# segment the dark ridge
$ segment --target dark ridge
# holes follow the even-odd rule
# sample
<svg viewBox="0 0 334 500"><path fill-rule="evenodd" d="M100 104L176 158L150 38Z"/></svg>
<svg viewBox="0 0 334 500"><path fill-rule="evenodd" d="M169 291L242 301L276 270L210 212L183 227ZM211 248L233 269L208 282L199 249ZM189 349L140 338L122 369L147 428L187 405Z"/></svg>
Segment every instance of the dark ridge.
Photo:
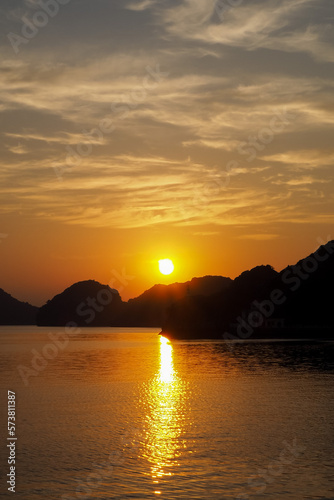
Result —
<svg viewBox="0 0 334 500"><path fill-rule="evenodd" d="M167 317L161 333L170 338L180 339L189 338L221 338L239 340L250 338L261 338L296 339L309 338L325 339L334 338L334 320L332 312L334 272L334 241L330 241L313 253L293 266L289 266L278 273L270 266L259 266L244 272L231 283L227 291L208 297L187 298L174 304L169 308Z"/></svg>
<svg viewBox="0 0 334 500"><path fill-rule="evenodd" d="M14 298L9 294L2 289L0 289L0 325L32 325L36 324L36 316L38 311L37 307L33 306L26 302L22 302Z"/></svg>

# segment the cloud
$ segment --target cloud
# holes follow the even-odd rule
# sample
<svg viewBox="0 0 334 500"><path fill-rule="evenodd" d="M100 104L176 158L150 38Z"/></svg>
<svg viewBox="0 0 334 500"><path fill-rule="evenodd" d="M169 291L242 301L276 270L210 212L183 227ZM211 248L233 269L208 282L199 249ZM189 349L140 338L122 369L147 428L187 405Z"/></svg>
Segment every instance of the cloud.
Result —
<svg viewBox="0 0 334 500"><path fill-rule="evenodd" d="M299 170L302 169L313 169L324 166L332 166L334 163L334 153L330 151L324 151L312 149L305 149L303 150L290 151L282 152L277 154L262 156L261 159L270 162L276 162L293 166Z"/></svg>
<svg viewBox="0 0 334 500"><path fill-rule="evenodd" d="M16 155L23 155L28 153L28 149L20 142L19 142L15 145L8 145L7 148L10 152Z"/></svg>
<svg viewBox="0 0 334 500"><path fill-rule="evenodd" d="M95 157L93 162L87 157L80 166L66 173L62 181L58 181L49 162L42 159L31 164L27 159L5 164L0 176L3 187L2 213L12 213L24 207L25 216L93 227L135 228L166 225L198 227L205 225L215 226L240 224L252 226L274 222L301 220L313 220L316 214L305 201L317 184L327 186L329 182L310 176L283 178L272 177L270 189L260 182L263 168L254 166L254 172L241 168L232 176L227 187L220 176L219 170L189 159L181 161L161 156L124 155ZM327 206L330 202L325 196L316 200L324 216L328 217ZM302 187L310 188L305 191L297 191ZM251 176L247 181L243 180L245 176Z"/></svg>
<svg viewBox="0 0 334 500"><path fill-rule="evenodd" d="M2 211L8 213L19 209L24 204L26 216L59 221L68 224L77 224L86 226L132 228L165 224L174 225L199 226L203 224L228 225L240 222L253 225L267 219L270 213L270 205L274 206L278 215L282 196L270 196L263 190L244 186L224 188L219 182L218 172L204 165L187 160L182 162L161 157L143 157L122 155L114 158L101 157L92 165L88 159L79 167L66 174L62 182L58 182L51 168L46 169L44 161L35 162L33 171L28 162L22 161L6 165L1 174L1 180L4 185ZM256 212L261 211L261 216Z"/></svg>
<svg viewBox="0 0 334 500"><path fill-rule="evenodd" d="M317 178L313 176L302 176L300 177L287 179L285 180L273 180L272 183L274 184L281 185L294 186L307 185L311 185L313 186L317 184L330 183L333 181L330 179Z"/></svg>
<svg viewBox="0 0 334 500"><path fill-rule="evenodd" d="M125 8L129 10L136 11L143 11L150 8L155 5L157 4L157 0L141 0L127 4Z"/></svg>
<svg viewBox="0 0 334 500"><path fill-rule="evenodd" d="M219 18L221 3L210 0L156 2L145 0L115 6L115 2L102 2L92 23L87 1L81 2L80 17L77 3L73 3L32 41L22 57L15 57L4 47L0 68L1 153L2 211L8 213L23 209L27 216L89 226L133 228L169 225L188 226L202 233L201 225L217 226L239 224L251 226L272 221L327 220L330 212L333 118L333 81L330 66L322 62L331 60L331 35L325 28L329 21L326 1L298 0L242 2ZM289 113L289 123L274 133L271 141L258 144L257 157L251 162L238 150L241 144L260 137L277 113ZM88 140L90 153L79 155L79 161L68 168L68 150L77 152ZM57 27L61 27L71 51L63 51ZM101 122L112 120L114 131L101 134ZM54 164L66 167L62 181L55 176ZM154 79L151 74L158 69L165 77Z"/></svg>
<svg viewBox="0 0 334 500"><path fill-rule="evenodd" d="M240 239L246 239L258 241L264 241L276 239L280 237L280 235L279 234L261 233L256 233L252 234L243 234L238 237Z"/></svg>
<svg viewBox="0 0 334 500"><path fill-rule="evenodd" d="M319 61L334 61L334 51L331 43L332 37L328 21L324 22L324 18L320 19L317 24L317 9L321 8L320 2L325 10L327 5L326 1L310 0L299 0L292 2L288 0L284 0L278 4L275 0L255 1L252 4L241 2L236 6L229 9L224 8L225 3L212 0L184 0L181 4L165 11L163 17L163 21L169 34L181 38L211 44L220 44L232 47L244 48L250 51L262 48L286 52L307 52Z"/></svg>

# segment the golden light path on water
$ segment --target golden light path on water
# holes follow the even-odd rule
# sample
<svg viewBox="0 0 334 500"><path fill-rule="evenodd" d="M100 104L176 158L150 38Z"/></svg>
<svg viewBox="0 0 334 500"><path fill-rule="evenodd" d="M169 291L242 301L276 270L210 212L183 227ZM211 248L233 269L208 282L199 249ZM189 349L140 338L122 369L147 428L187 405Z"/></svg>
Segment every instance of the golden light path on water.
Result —
<svg viewBox="0 0 334 500"><path fill-rule="evenodd" d="M171 383L174 378L174 372L172 352L172 346L169 342L167 338L161 336L160 339L160 382Z"/></svg>
<svg viewBox="0 0 334 500"><path fill-rule="evenodd" d="M150 465L150 474L156 487L155 494L160 495L159 485L160 481L166 476L172 476L174 468L178 466L178 458L186 445L180 438L184 424L184 396L185 388L174 368L173 359L173 347L166 338L160 336L160 367L159 371L148 387L146 398L146 402L149 406L149 410L146 416L146 440L144 454Z"/></svg>

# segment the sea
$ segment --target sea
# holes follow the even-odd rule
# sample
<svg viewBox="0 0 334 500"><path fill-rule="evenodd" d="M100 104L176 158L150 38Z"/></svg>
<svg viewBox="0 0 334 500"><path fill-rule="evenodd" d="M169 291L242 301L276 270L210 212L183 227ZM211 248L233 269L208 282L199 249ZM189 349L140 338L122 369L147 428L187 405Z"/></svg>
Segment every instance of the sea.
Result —
<svg viewBox="0 0 334 500"><path fill-rule="evenodd" d="M334 342L290 341L169 341L159 335L159 329L141 328L87 328L79 329L29 327L0 327L0 379L1 393L0 448L1 456L0 497L30 500L70 500L77 499L114 500L137 499L194 500L246 500L251 499L334 500Z"/></svg>

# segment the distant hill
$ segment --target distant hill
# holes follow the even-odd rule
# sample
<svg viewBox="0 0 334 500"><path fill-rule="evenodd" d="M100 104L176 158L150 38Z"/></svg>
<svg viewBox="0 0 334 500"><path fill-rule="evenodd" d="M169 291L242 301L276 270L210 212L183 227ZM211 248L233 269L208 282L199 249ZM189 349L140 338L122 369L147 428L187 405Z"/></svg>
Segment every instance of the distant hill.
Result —
<svg viewBox="0 0 334 500"><path fill-rule="evenodd" d="M121 321L124 326L144 326L161 327L166 318L167 310L172 304L189 296L208 296L219 292L223 293L229 286L232 282L232 279L219 276L205 276L200 278L194 278L190 281L183 283L176 283L168 285L155 285L136 298L130 300L125 304Z"/></svg>
<svg viewBox="0 0 334 500"><path fill-rule="evenodd" d="M15 299L0 289L0 324L36 324L42 326L64 326L71 322L79 326L103 326L162 327L162 333L170 338L182 339L187 338L265 338L275 336L287 338L301 338L313 335L320 330L323 338L334 337L334 318L332 312L334 273L334 241L331 241L295 265L289 266L278 273L269 265L258 266L241 274L233 280L219 276L207 276L196 278L184 283L176 283L168 285L155 285L136 298L123 302L117 290L93 280L82 281L74 284L50 300L39 309Z"/></svg>
<svg viewBox="0 0 334 500"><path fill-rule="evenodd" d="M227 290L208 297L188 297L174 304L169 308L167 317L161 333L170 338L224 338L235 339L276 337L281 338L303 338L317 335L322 338L334 338L334 318L332 312L334 273L334 242L333 240L293 266L289 266L278 273L270 266L259 266L244 272L231 283Z"/></svg>
<svg viewBox="0 0 334 500"><path fill-rule="evenodd" d="M117 290L111 288L107 285L103 285L96 281L92 280L79 282L74 284L56 296L41 307L37 315L37 326L64 326L73 322L78 326L112 326L117 323L117 319L121 313L123 303Z"/></svg>
<svg viewBox="0 0 334 500"><path fill-rule="evenodd" d="M36 323L36 316L39 309L25 302L22 302L14 298L9 294L4 291L5 290L0 289L0 325L32 325Z"/></svg>
<svg viewBox="0 0 334 500"><path fill-rule="evenodd" d="M221 337L221 331L222 325L228 325L239 314L240 310L247 306L255 294L261 294L268 284L279 275L270 265L267 266L258 266L249 271L244 272L234 280L230 280L227 287L223 290L209 296L186 297L182 300L175 303L169 308L166 320L163 327L163 333L171 337L180 338L178 337L186 338Z"/></svg>
<svg viewBox="0 0 334 500"><path fill-rule="evenodd" d="M37 325L42 326L62 326L73 320L78 326L108 326L161 327L168 307L174 302L188 295L207 295L226 289L232 280L217 276L207 276L200 278L195 278L185 283L176 283L169 285L155 285L137 298L131 299L127 302L123 302L117 291L92 280L80 282L75 284L56 296L41 307L37 316ZM109 304L108 297L111 299Z"/></svg>

